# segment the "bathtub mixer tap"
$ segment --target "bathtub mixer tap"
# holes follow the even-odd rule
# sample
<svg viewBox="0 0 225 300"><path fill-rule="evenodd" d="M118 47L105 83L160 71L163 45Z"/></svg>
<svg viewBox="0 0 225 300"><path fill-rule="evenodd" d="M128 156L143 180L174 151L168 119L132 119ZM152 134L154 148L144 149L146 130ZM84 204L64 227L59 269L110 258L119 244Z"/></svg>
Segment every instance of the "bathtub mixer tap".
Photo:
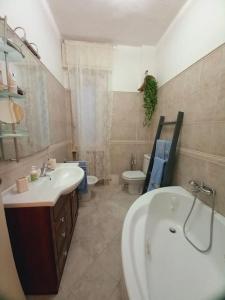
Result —
<svg viewBox="0 0 225 300"><path fill-rule="evenodd" d="M186 240L198 251L202 253L206 253L207 252L211 249L213 240L213 224L214 220L215 204L215 197L216 193L215 189L212 188L206 185L202 182L199 182L194 180L190 180L189 183L190 184L192 188L192 192L194 196L194 198L193 203L189 212L185 220L183 227L183 233ZM186 230L186 225L191 215L193 210L196 203L198 193L203 193L208 196L212 198L212 208L211 212L210 225L209 242L208 247L204 249L202 249L196 245L191 241L187 235Z"/></svg>
<svg viewBox="0 0 225 300"><path fill-rule="evenodd" d="M192 189L192 193L197 193L201 192L209 196L215 196L216 192L215 189L212 188L208 186L203 182L196 181L194 180L190 180L188 183L191 185Z"/></svg>
<svg viewBox="0 0 225 300"><path fill-rule="evenodd" d="M192 189L192 193L196 194L196 193L200 192L200 187L201 183L198 181L196 181L192 179L193 180L191 180L188 182Z"/></svg>
<svg viewBox="0 0 225 300"><path fill-rule="evenodd" d="M204 183L203 181L200 187L200 192L202 192L209 196L213 196L214 197L216 193L215 189L212 188L204 184Z"/></svg>

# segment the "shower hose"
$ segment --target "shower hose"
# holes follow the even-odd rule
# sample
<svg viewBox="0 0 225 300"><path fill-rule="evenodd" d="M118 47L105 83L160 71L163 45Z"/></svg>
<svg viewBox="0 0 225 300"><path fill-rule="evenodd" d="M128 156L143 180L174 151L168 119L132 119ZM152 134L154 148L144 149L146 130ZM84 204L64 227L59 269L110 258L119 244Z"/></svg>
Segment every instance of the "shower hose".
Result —
<svg viewBox="0 0 225 300"><path fill-rule="evenodd" d="M191 216L193 210L196 203L197 198L197 194L195 194L194 197L194 199L190 210L187 216L183 226L183 233L186 240L198 251L202 253L204 253L208 252L211 248L212 247L213 231L214 214L215 208L215 196L216 195L212 194L212 207L210 223L210 233L209 244L207 248L206 249L202 249L200 248L191 241L188 237L186 231L186 225L188 221L190 216Z"/></svg>

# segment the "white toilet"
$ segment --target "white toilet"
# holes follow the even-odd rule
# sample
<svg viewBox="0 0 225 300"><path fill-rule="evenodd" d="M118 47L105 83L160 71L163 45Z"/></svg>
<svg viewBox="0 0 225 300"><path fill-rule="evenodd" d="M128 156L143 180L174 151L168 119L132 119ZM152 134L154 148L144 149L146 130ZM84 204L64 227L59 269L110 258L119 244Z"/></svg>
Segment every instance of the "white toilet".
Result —
<svg viewBox="0 0 225 300"><path fill-rule="evenodd" d="M90 188L90 189L98 182L98 178L96 176L92 176L88 175L87 178L88 188Z"/></svg>
<svg viewBox="0 0 225 300"><path fill-rule="evenodd" d="M90 200L92 196L92 192L93 188L98 181L98 178L95 176L89 176L88 174L87 178L88 190L88 192L84 194L81 194L82 201L88 201Z"/></svg>
<svg viewBox="0 0 225 300"><path fill-rule="evenodd" d="M93 188L98 181L98 178L95 176L88 175L87 177L88 191L88 195L89 199L91 199L92 193Z"/></svg>
<svg viewBox="0 0 225 300"><path fill-rule="evenodd" d="M128 186L128 193L133 194L137 194L137 195L142 193L144 183L150 160L150 156L148 154L144 154L143 166L142 171L138 170L132 171L126 171L122 173L122 177L124 181Z"/></svg>

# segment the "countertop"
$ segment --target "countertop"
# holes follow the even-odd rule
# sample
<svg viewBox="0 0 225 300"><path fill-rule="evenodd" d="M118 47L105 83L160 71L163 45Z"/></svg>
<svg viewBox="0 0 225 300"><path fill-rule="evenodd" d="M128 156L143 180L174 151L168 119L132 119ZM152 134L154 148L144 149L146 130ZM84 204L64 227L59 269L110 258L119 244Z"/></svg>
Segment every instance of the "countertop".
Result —
<svg viewBox="0 0 225 300"><path fill-rule="evenodd" d="M27 207L54 206L61 194L64 194L64 186L60 186L58 185L54 186L54 179L53 184L48 176L46 177L40 177L37 181L29 182L29 190L22 193L18 193L16 188L16 184L15 184L2 192L2 201L5 208ZM76 188L82 180L84 175L83 170L79 168L78 163L58 163L56 169L60 169L69 167L70 168L74 168L79 169L79 176L78 181L71 185L72 189ZM47 173L53 178L55 170Z"/></svg>

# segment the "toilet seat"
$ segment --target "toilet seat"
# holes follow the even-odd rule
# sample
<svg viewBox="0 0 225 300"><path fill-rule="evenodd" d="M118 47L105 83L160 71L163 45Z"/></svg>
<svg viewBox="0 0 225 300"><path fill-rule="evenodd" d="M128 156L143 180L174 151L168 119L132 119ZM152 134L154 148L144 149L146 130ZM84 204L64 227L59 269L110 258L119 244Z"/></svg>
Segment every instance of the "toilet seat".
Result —
<svg viewBox="0 0 225 300"><path fill-rule="evenodd" d="M126 171L122 173L122 177L125 179L130 180L145 180L146 176L142 171L138 170L136 171Z"/></svg>
<svg viewBox="0 0 225 300"><path fill-rule="evenodd" d="M98 178L95 176L89 176L88 174L87 178L87 182L89 186L95 185L98 181Z"/></svg>

